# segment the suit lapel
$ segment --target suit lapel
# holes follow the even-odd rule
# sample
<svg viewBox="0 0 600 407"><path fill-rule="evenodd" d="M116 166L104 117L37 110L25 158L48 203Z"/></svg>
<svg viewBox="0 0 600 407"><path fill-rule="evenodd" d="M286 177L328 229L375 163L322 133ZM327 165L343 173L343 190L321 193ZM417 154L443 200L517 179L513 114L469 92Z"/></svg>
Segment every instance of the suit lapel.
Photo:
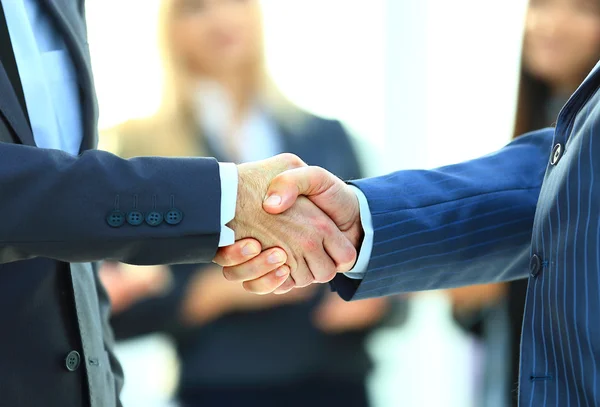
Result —
<svg viewBox="0 0 600 407"><path fill-rule="evenodd" d="M300 157L310 157L313 148L315 147L311 145L309 146L305 139L299 134L295 133L290 127L286 125L281 123L277 123L277 127L282 141L282 145L283 149L282 153L292 153Z"/></svg>
<svg viewBox="0 0 600 407"><path fill-rule="evenodd" d="M96 147L97 142L97 114L96 97L93 84L93 79L91 70L89 52L86 40L86 33L85 22L79 11L79 2L72 0L38 0L51 17L60 31L69 50L72 61L76 68L78 75L78 81L81 92L82 120L83 137L79 152Z"/></svg>
<svg viewBox="0 0 600 407"><path fill-rule="evenodd" d="M23 111L8 77L1 62L0 63L0 113L11 127L15 135L18 137L22 144L33 146L35 145L32 131L28 124L27 119ZM1 141L8 141L6 140L0 140Z"/></svg>

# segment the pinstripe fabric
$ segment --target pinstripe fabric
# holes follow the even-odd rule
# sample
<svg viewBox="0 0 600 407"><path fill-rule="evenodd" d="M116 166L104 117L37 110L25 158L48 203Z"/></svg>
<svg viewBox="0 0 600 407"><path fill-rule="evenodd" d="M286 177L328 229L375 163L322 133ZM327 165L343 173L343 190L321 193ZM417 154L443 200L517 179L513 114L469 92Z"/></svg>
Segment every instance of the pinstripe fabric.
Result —
<svg viewBox="0 0 600 407"><path fill-rule="evenodd" d="M546 129L521 137L497 153L472 161L431 171L402 171L387 176L354 182L367 196L375 230L372 256L365 278L359 284L339 275L333 284L343 297L358 299L396 293L523 278L529 278L521 350L520 406L600 406L599 382L600 348L600 175L594 173L600 166L600 95L596 92L600 79L598 65L561 111L556 129ZM549 164L552 148L560 142L564 152L556 165ZM534 254L541 259L541 272L529 274L529 263Z"/></svg>

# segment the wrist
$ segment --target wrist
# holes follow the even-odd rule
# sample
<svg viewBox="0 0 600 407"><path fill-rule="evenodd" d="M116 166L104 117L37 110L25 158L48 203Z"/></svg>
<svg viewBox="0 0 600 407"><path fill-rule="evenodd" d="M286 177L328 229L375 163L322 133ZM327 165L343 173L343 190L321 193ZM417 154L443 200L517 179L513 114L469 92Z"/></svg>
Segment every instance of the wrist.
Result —
<svg viewBox="0 0 600 407"><path fill-rule="evenodd" d="M236 240L242 239L250 236L250 226L247 221L248 217L247 214L252 213L256 214L262 211L261 203L262 199L258 195L256 191L260 190L256 184L256 180L259 174L253 174L253 171L243 164L238 166L237 201L234 218L226 225L234 231Z"/></svg>
<svg viewBox="0 0 600 407"><path fill-rule="evenodd" d="M346 226L344 233L356 250L357 252L359 251L364 239L365 233L362 225L360 209L360 204L359 199L355 194L352 200L354 204L354 209L350 212L352 213L350 217L351 221L350 226Z"/></svg>
<svg viewBox="0 0 600 407"><path fill-rule="evenodd" d="M351 242L354 246L358 253L358 251L359 251L364 239L365 234L362 225L360 218L360 216L359 215L356 223L355 223L351 229L351 233L352 237L350 240Z"/></svg>

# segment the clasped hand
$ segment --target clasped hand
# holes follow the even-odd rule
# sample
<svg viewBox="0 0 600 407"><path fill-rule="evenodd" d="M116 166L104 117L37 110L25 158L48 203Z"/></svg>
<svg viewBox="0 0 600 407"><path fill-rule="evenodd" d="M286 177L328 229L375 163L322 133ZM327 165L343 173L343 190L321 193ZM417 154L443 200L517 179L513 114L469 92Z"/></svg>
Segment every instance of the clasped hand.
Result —
<svg viewBox="0 0 600 407"><path fill-rule="evenodd" d="M361 226L358 199L346 184L322 168L308 166L293 154L282 154L269 159L238 166L238 196L235 218L227 225L235 231L236 241L234 245L222 248L217 253L214 262L222 266L225 278L231 281L242 282L245 290L259 294L284 293L296 287L302 287L315 283L324 283L333 279L337 273L349 271L356 261L358 248L362 241L363 231Z"/></svg>

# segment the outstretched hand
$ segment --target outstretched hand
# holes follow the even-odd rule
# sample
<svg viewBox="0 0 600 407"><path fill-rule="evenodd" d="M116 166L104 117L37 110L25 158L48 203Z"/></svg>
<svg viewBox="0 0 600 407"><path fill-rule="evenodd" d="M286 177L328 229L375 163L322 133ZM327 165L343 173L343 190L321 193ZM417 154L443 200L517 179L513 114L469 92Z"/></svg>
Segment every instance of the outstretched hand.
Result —
<svg viewBox="0 0 600 407"><path fill-rule="evenodd" d="M363 239L363 231L360 216L359 200L349 186L337 177L322 168L305 166L286 171L278 175L272 180L263 203L263 207L266 212L273 214L280 214L292 207L296 202L299 196L304 195L331 218L336 225L357 249Z"/></svg>
<svg viewBox="0 0 600 407"><path fill-rule="evenodd" d="M254 191L261 191L262 182L267 181L262 191L268 190L259 204L265 212L252 220L243 214L245 210L256 214L256 193L249 206L238 199L238 212L232 226L236 232L236 238L254 236L269 250L256 257L264 259L247 262L226 262L217 258L216 262L224 266L224 274L229 280L242 281L246 290L257 293L281 293L316 282L326 282L331 280L337 272L350 271L356 259L356 251L363 237L358 200L350 187L329 172L317 167L309 167L296 161L297 157L287 154L262 162L268 168L256 171L255 167L250 168L253 175L249 180L247 171L240 165L240 194L253 181L259 180L259 186ZM286 255L289 275L283 282L272 275L278 272L265 261L268 257ZM240 254L240 244L219 250L219 256L230 259ZM282 169L282 161L291 167L270 177L263 174L273 174L272 166ZM279 279L285 277L281 271Z"/></svg>

